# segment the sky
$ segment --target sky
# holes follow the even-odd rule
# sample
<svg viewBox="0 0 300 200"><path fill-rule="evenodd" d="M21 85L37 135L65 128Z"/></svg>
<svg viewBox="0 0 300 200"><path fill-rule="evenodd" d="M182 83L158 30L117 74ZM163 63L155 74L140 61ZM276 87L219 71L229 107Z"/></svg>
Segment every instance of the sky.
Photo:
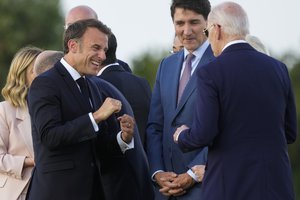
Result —
<svg viewBox="0 0 300 200"><path fill-rule="evenodd" d="M165 50L171 49L174 32L174 28L170 14L170 8L171 0L79 0L61 0L63 10L65 15L71 8L80 5L86 5L91 7L97 12L99 19L112 29L117 38L118 42L117 57L127 62L131 63L132 59L147 51L158 52ZM273 55L280 55L288 51L294 51L296 55L300 55L300 28L298 19L300 19L300 11L299 13L300 4L300 0L287 0L283 1L275 0L231 0L241 5L244 8L248 15L250 23L250 33L260 38ZM211 5L214 6L225 1L221 0L211 0Z"/></svg>

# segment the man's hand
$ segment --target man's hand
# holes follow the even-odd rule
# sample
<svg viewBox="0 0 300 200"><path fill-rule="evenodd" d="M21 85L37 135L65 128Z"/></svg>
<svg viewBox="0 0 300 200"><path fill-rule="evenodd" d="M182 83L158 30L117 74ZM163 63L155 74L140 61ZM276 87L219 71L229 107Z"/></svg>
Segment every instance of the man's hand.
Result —
<svg viewBox="0 0 300 200"><path fill-rule="evenodd" d="M184 194L188 188L192 187L195 183L194 179L187 173L182 173L184 174L179 174L173 181L172 183L179 186L178 188L171 188L168 193L174 196L179 196Z"/></svg>
<svg viewBox="0 0 300 200"><path fill-rule="evenodd" d="M196 165L193 167L192 168L193 173L197 176L197 178L198 182L202 182L204 176L205 170L205 165Z"/></svg>
<svg viewBox="0 0 300 200"><path fill-rule="evenodd" d="M172 183L177 176L178 175L173 172L159 172L155 174L154 178L156 182L160 187L162 189L158 190L165 196L170 196L172 195L168 193L169 190L173 188L173 189L178 188L178 185Z"/></svg>
<svg viewBox="0 0 300 200"><path fill-rule="evenodd" d="M116 113L120 111L122 106L122 103L118 100L111 98L107 97L101 106L97 111L93 113L93 116L97 124L98 123L102 121L105 120L114 113Z"/></svg>
<svg viewBox="0 0 300 200"><path fill-rule="evenodd" d="M121 132L121 137L124 142L128 144L129 143L130 143L132 139L134 134L134 130L135 124L134 118L126 114L122 115L123 116L118 117L118 121L119 120L122 133Z"/></svg>
<svg viewBox="0 0 300 200"><path fill-rule="evenodd" d="M34 159L30 157L26 157L24 161L23 168L32 167L35 165Z"/></svg>
<svg viewBox="0 0 300 200"><path fill-rule="evenodd" d="M183 126L178 127L173 135L173 139L175 143L178 143L178 138L180 133L184 130L189 129L189 127L185 125L181 125Z"/></svg>

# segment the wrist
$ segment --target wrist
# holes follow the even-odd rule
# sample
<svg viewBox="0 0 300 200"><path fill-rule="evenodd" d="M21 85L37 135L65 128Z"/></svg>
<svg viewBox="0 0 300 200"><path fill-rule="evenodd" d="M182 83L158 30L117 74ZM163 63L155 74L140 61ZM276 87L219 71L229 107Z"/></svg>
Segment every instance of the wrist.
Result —
<svg viewBox="0 0 300 200"><path fill-rule="evenodd" d="M97 112L95 112L92 114L94 119L95 120L97 124L102 121L103 118L101 113L96 111Z"/></svg>
<svg viewBox="0 0 300 200"><path fill-rule="evenodd" d="M131 138L127 136L126 138L126 133L122 131L121 132L121 138L124 142L128 144L129 142L130 144Z"/></svg>

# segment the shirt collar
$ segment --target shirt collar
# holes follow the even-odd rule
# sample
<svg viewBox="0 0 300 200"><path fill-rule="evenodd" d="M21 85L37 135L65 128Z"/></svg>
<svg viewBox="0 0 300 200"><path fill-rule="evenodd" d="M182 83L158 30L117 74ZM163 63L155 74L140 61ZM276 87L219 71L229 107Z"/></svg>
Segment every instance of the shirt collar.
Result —
<svg viewBox="0 0 300 200"><path fill-rule="evenodd" d="M66 62L64 58L61 58L60 62L61 62L64 67L65 67L68 72L72 77L74 81L75 81L81 77L81 76L78 71L77 71L70 65Z"/></svg>
<svg viewBox="0 0 300 200"><path fill-rule="evenodd" d="M115 62L116 63L112 63L107 65L102 68L101 69L98 73L97 76L100 76L106 68L107 68L113 65L119 65L119 63Z"/></svg>
<svg viewBox="0 0 300 200"><path fill-rule="evenodd" d="M225 45L223 49L222 48L222 52L228 47L234 44L243 43L248 43L244 40L234 40L232 41L231 41Z"/></svg>

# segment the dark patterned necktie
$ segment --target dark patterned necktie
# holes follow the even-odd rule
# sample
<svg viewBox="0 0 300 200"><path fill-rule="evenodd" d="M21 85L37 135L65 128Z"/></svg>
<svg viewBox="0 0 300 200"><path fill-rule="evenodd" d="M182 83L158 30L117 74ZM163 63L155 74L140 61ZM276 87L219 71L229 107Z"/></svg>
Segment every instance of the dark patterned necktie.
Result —
<svg viewBox="0 0 300 200"><path fill-rule="evenodd" d="M195 56L191 53L187 55L184 71L183 72L179 83L178 92L177 103L179 103L180 99L187 84L191 76L192 66L191 68L192 64L192 61Z"/></svg>
<svg viewBox="0 0 300 200"><path fill-rule="evenodd" d="M76 80L76 81L80 88L82 94L86 102L90 107L91 108L92 108L91 104L90 99L89 91L87 83L84 77L80 77L80 78Z"/></svg>

